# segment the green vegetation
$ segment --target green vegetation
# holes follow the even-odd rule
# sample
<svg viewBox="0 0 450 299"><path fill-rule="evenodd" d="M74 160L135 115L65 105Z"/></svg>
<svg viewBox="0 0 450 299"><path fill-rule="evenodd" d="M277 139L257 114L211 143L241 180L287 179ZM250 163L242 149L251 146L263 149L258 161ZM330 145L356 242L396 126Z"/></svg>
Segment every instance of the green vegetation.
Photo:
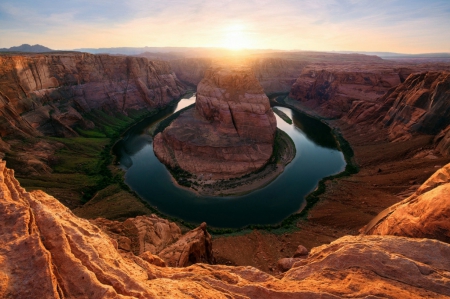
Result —
<svg viewBox="0 0 450 299"><path fill-rule="evenodd" d="M280 110L274 107L273 109L272 107L273 112L277 114L280 118L284 120L286 123L291 124L293 123L292 119L290 117Z"/></svg>
<svg viewBox="0 0 450 299"><path fill-rule="evenodd" d="M110 186L114 186L122 191L115 190L113 198L125 197L130 207L122 212L122 217L126 212L130 215L144 214L151 210L147 208L138 207L144 212L140 212L133 208L129 198L133 198L137 205L143 205L136 195L130 191L129 187L124 183L122 170L112 167L113 159L111 152L113 146L120 135L134 124L158 113L162 109L144 110L128 110L127 115L120 113L111 114L100 110L94 110L82 116L87 120L92 121L95 125L94 129L74 128L81 137L68 138L46 137L35 138L31 140L24 140L21 144L31 146L41 141L53 148L57 148L56 152L48 158L52 173L45 175L30 175L18 176L18 179L27 190L33 190L40 189L60 199L63 203L72 208L80 207L95 197L100 198ZM13 152L7 154L8 165L12 168L21 166L21 158ZM113 220L121 215L113 212L111 216ZM173 101L169 106L175 106L178 101ZM114 208L118 208L116 203Z"/></svg>

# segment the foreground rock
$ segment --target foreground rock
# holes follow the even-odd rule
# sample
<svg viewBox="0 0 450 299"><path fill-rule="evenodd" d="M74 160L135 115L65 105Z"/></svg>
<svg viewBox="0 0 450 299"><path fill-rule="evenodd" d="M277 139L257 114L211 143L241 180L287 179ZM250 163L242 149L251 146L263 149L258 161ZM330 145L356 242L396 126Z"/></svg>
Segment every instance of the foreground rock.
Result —
<svg viewBox="0 0 450 299"><path fill-rule="evenodd" d="M382 212L376 217L365 227L361 231L366 234L383 235L393 235L420 238L431 238L450 243L450 223L448 220L450 216L450 164L447 164L430 177L415 193L406 199L396 204Z"/></svg>
<svg viewBox="0 0 450 299"><path fill-rule="evenodd" d="M160 265L158 259L154 257L155 255L160 257L165 265L176 267L184 267L198 262L209 263L213 263L214 259L212 251L212 240L211 236L206 229L206 223L195 229L190 231L184 235L181 234L181 230L176 224L165 219L160 218L155 215L148 216L139 216L135 218L130 218L123 222L115 221L100 218L90 221L94 224L98 226L117 242L119 249L125 252L130 252L147 260L151 260L153 264Z"/></svg>
<svg viewBox="0 0 450 299"><path fill-rule="evenodd" d="M187 268L166 268L157 257L147 253L139 257L130 253L119 253L116 242L89 221L78 218L54 198L40 191L25 192L14 178L13 171L5 168L5 162L0 162L0 243L0 298L207 298L354 298L377 297L412 298L447 298L450 294L450 245L434 240L386 236L344 237L331 244L312 249L308 258L293 264L289 271L277 278L251 267L233 267L196 264Z"/></svg>
<svg viewBox="0 0 450 299"><path fill-rule="evenodd" d="M154 149L157 156L162 162L174 169L179 168L203 180L213 179L213 180L239 177L259 169L268 161L272 154L276 128L276 120L266 95L251 71L247 68L240 68L228 69L217 67L207 71L204 80L198 85L195 109L191 109L183 113L164 130L154 138Z"/></svg>

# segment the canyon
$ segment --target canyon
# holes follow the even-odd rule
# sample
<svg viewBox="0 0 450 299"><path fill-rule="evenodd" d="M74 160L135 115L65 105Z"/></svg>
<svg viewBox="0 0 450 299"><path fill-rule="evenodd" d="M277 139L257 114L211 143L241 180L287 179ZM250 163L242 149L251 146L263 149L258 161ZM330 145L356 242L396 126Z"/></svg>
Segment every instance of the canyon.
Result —
<svg viewBox="0 0 450 299"><path fill-rule="evenodd" d="M188 85L197 85L215 61L209 58L186 58L167 61L150 61L145 58L78 53L23 55L0 55L1 140L0 151L9 169L1 162L1 242L7 246L0 248L0 295L6 298L32 298L38 296L57 298L120 298L159 297L262 298L339 298L382 297L445 298L450 296L448 277L450 252L448 227L449 139L448 106L450 65L443 63L411 63L383 60L375 56L304 52L263 54L244 61L263 88L278 103L314 116L330 126L350 143L358 173L325 181L324 190L305 217L295 222L292 229L275 233L257 230L235 235L210 236L205 223L192 230L157 216L116 180L112 180L87 197L87 203L70 199L66 186L76 183L83 169L68 175L65 182L59 169L64 165L61 153L75 147L69 141L77 144L78 156L88 149L102 152L114 136L107 130L119 119L124 120L122 130L141 117L165 107L184 93ZM209 94L213 89L209 84L201 84L196 92ZM42 179L52 176L60 186L51 187ZM233 121L228 121L226 126L217 130L231 130ZM201 113L216 111L209 109L205 100ZM15 176L27 187L28 192L21 188ZM91 221L75 216L68 208ZM117 178L116 169L106 168ZM77 197L87 190L76 189ZM213 118L221 113L205 113ZM43 189L59 200L37 189ZM299 245L305 246L299 255Z"/></svg>
<svg viewBox="0 0 450 299"><path fill-rule="evenodd" d="M68 53L64 54L10 55L0 55L0 110L1 116L0 131L2 152L15 151L15 141L5 141L5 139L19 137L24 138L38 136L73 137L80 136L79 130L95 129L96 123L82 115L99 110L110 114L119 113L126 115L133 111L166 106L171 100L178 99L185 90L184 85L179 82L167 63L149 61L143 58L102 55L93 55L85 53ZM47 161L32 152L29 156L38 156L31 162L23 163L29 167L21 167L22 172L43 174L50 171ZM57 146L42 142L33 145L53 152Z"/></svg>

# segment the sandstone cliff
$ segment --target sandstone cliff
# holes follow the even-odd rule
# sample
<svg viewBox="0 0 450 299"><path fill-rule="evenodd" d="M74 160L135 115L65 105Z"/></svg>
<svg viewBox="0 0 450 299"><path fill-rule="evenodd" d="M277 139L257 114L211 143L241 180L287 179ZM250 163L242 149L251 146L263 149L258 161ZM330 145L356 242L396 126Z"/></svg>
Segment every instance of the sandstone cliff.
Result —
<svg viewBox="0 0 450 299"><path fill-rule="evenodd" d="M112 113L117 112L126 114L128 110L136 110L163 106L172 100L178 98L184 89L183 85L179 82L167 63L150 61L144 58L102 55L94 55L83 53L63 54L9 55L0 56L0 135L4 136L17 133L36 135L40 133L45 135L60 136L73 136L77 134L73 129L74 125L89 126L95 125L84 120L80 114L96 109L100 109Z"/></svg>
<svg viewBox="0 0 450 299"><path fill-rule="evenodd" d="M391 140L406 138L413 133L419 133L432 135L436 135L447 128L450 124L450 111L449 107L450 97L450 73L446 72L426 72L412 75L408 77L406 81L384 97L383 98L383 107L391 106L381 121L383 125L389 128L389 136Z"/></svg>
<svg viewBox="0 0 450 299"><path fill-rule="evenodd" d="M450 117L448 108L450 96L450 73L445 71L441 72L430 71L416 74L412 74L402 83L388 91L385 95L373 102L363 100L354 102L351 108L343 120L348 123L366 127L371 131L378 130L381 136L385 137L390 141L403 141L408 140L417 135L424 135L435 136L434 141L434 147L443 155L448 157L450 154L450 134L449 136L450 125L449 121Z"/></svg>
<svg viewBox="0 0 450 299"><path fill-rule="evenodd" d="M450 164L448 164L435 173L424 183L419 187L413 195L383 211L376 217L365 227L360 231L366 234L385 235L393 235L420 238L431 238L450 243L450 224L448 220L450 216Z"/></svg>
<svg viewBox="0 0 450 299"><path fill-rule="evenodd" d="M270 107L269 100L250 69L244 67L232 68L215 67L208 70L198 86L195 108L184 112L161 133L155 136L153 144L156 156L164 163L174 169L178 167L196 176L211 179L224 179L241 176L261 168L269 159L272 153L276 127L276 119Z"/></svg>
<svg viewBox="0 0 450 299"><path fill-rule="evenodd" d="M447 298L450 294L450 282L448 274L450 267L450 245L434 240L386 236L344 237L330 244L312 249L308 257L294 264L285 274L275 277L251 267L232 267L216 265L196 264L186 268L164 267L159 258L147 252L138 256L118 250L117 243L89 221L78 218L54 198L40 191L28 193L20 187L13 175L13 171L5 168L5 162L0 162L0 243L0 297L5 298L218 298L370 298L380 297L403 298Z"/></svg>
<svg viewBox="0 0 450 299"><path fill-rule="evenodd" d="M346 68L342 66L332 66L325 68L322 66L310 66L305 68L300 76L292 87L289 97L295 100L299 101L307 107L313 109L318 114L325 117L338 118L344 117L351 108L353 103L358 101L369 102L374 102L381 96L391 88L397 86L401 80L399 74L393 69L377 66L365 69L360 66L351 68Z"/></svg>

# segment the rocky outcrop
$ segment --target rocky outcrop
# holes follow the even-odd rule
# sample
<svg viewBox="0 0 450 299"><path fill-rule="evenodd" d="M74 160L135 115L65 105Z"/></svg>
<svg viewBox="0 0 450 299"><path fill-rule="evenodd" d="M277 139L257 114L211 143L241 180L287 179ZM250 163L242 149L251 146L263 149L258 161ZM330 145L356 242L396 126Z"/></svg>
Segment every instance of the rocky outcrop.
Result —
<svg viewBox="0 0 450 299"><path fill-rule="evenodd" d="M5 168L5 162L0 162L0 243L0 298L213 298L362 298L377 297L410 298L445 298L450 296L450 281L448 277L450 266L450 245L436 240L386 236L343 237L330 244L312 249L308 257L292 265L291 269L277 278L251 267L233 267L216 265L196 264L186 268L165 267L159 259L147 252L139 257L129 252L119 252L116 242L91 222L76 217L54 198L40 191L27 192L19 186L13 175L13 171Z"/></svg>
<svg viewBox="0 0 450 299"><path fill-rule="evenodd" d="M149 262L156 265L168 265L174 267L184 267L198 262L209 263L213 263L214 259L212 251L212 241L211 236L206 229L206 223L195 229L190 231L184 235L181 234L181 230L176 224L165 219L160 218L153 214L149 216L140 216L128 219L123 222L107 220L101 217L90 221L99 227L117 242L119 249L126 252L130 252L145 259Z"/></svg>
<svg viewBox="0 0 450 299"><path fill-rule="evenodd" d="M74 136L78 134L72 128L79 126L86 128L91 128L95 125L91 122L84 120L81 114L96 109L100 109L109 113L118 113L127 114L127 111L161 107L180 96L184 89L166 62L150 61L144 58L135 57L100 55L93 55L85 53L68 53L64 54L6 55L0 56L0 136L15 134L29 135Z"/></svg>
<svg viewBox="0 0 450 299"><path fill-rule="evenodd" d="M389 128L389 136L391 140L400 140L408 139L412 134L417 133L436 135L447 128L450 124L450 72L426 72L409 76L405 82L383 98L383 107L390 107L386 114L381 121L383 125Z"/></svg>
<svg viewBox="0 0 450 299"><path fill-rule="evenodd" d="M450 156L450 117L449 113L450 85L450 73L446 71L430 71L410 75L405 81L389 91L375 102L365 101L355 101L347 115L342 119L349 124L357 124L362 127L366 127L372 131L377 130L389 140L394 142L408 140L417 135L427 135L434 136L434 147L444 156Z"/></svg>
<svg viewBox="0 0 450 299"><path fill-rule="evenodd" d="M250 69L244 67L230 68L215 67L208 70L204 78L198 87L195 108L184 112L163 131L156 136L153 143L156 156L164 163L174 169L180 168L200 178L217 180L238 177L254 171L266 164L272 153L276 127L276 120L271 108L267 97Z"/></svg>
<svg viewBox="0 0 450 299"><path fill-rule="evenodd" d="M351 69L338 66L327 68L315 66L310 66L305 68L300 76L292 87L289 97L300 102L307 107L312 109L320 115L325 117L340 118L346 115L351 109L353 104L359 102L370 103L374 102L391 88L399 84L401 79L398 73L393 69L374 67L366 69L359 68Z"/></svg>
<svg viewBox="0 0 450 299"><path fill-rule="evenodd" d="M448 220L450 216L450 163L435 172L423 185L421 185L413 195L383 211L361 230L362 233L380 235L393 235L420 238L431 238L450 243L450 224Z"/></svg>
<svg viewBox="0 0 450 299"><path fill-rule="evenodd" d="M176 224L165 219L160 218L153 214L149 216L139 216L134 218L130 218L122 222L99 218L90 221L99 227L109 235L109 236L118 241L118 245L120 249L133 252L136 256L148 251L153 254L157 254L166 247L177 241L181 236L181 230Z"/></svg>
<svg viewBox="0 0 450 299"><path fill-rule="evenodd" d="M157 254L166 262L168 266L175 267L185 267L197 263L206 263L210 264L214 263L214 259L212 249L212 238L206 229L206 223L202 223L200 227L190 231L177 240L175 243L163 249L163 250Z"/></svg>

